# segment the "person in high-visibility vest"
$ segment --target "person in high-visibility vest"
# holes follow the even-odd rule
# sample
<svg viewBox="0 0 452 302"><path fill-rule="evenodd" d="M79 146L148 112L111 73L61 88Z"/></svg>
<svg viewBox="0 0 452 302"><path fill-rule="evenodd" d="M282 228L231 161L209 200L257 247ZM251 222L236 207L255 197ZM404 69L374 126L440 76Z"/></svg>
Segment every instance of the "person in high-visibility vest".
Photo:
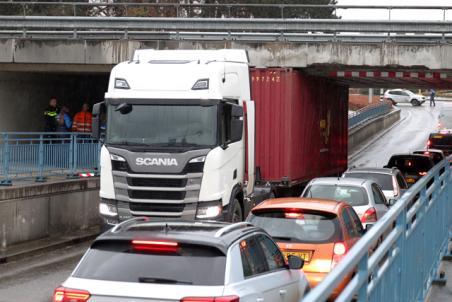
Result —
<svg viewBox="0 0 452 302"><path fill-rule="evenodd" d="M59 109L57 106L57 99L54 97L52 97L49 102L49 105L44 112L44 120L45 124L44 131L47 132L56 132L57 128L57 116L59 113Z"/></svg>
<svg viewBox="0 0 452 302"><path fill-rule="evenodd" d="M89 113L89 105L88 103L84 103L80 112L79 112L75 115L73 120L72 131L75 132L79 132L90 133L92 130L92 115L90 111Z"/></svg>

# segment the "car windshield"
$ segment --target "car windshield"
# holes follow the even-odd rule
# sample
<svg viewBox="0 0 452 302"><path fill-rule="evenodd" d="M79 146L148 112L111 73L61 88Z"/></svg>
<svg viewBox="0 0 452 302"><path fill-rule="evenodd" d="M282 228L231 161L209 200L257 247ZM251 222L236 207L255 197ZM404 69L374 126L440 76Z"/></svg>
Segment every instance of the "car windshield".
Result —
<svg viewBox="0 0 452 302"><path fill-rule="evenodd" d="M308 187L303 197L325 199L333 200L342 201L346 202L352 206L360 206L368 204L368 199L366 193L362 187L346 185L328 184L314 184Z"/></svg>
<svg viewBox="0 0 452 302"><path fill-rule="evenodd" d="M417 174L420 172L425 172L429 171L432 167L432 163L429 157L419 156L415 157L405 156L401 156L399 157L392 157L388 163L387 167L396 167L402 172L408 174Z"/></svg>
<svg viewBox="0 0 452 302"><path fill-rule="evenodd" d="M80 278L110 281L173 284L202 285L224 285L224 281L226 257L219 251L213 248L201 246L195 246L181 247L177 253L154 252L134 252L129 243L116 242L111 242L96 244L88 251L72 276Z"/></svg>
<svg viewBox="0 0 452 302"><path fill-rule="evenodd" d="M213 147L217 145L217 105L204 106L198 105L135 105L130 106L131 111L124 113L115 110L118 106L110 105L108 111L107 144L113 144L139 146L150 146L156 148L165 148L169 147L180 148Z"/></svg>
<svg viewBox="0 0 452 302"><path fill-rule="evenodd" d="M338 219L335 214L315 212L287 212L276 210L278 211L262 212L253 213L248 220L253 224L264 229L277 241L288 241L302 243L323 243L341 240L341 236Z"/></svg>
<svg viewBox="0 0 452 302"><path fill-rule="evenodd" d="M361 172L348 172L344 174L345 177L350 178L370 179L377 183L382 189L383 190L393 190L393 180L392 175L388 174L381 173Z"/></svg>

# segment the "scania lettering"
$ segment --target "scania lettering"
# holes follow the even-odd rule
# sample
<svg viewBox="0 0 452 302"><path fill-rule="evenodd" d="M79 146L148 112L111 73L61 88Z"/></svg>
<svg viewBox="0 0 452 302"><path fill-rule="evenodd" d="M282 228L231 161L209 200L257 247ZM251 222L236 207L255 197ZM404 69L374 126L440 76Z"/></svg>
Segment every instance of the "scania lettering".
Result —
<svg viewBox="0 0 452 302"><path fill-rule="evenodd" d="M250 68L246 50L136 50L131 60L113 67L104 101L93 107L93 136L102 139L101 160L100 213L108 224L114 224L134 216L147 216L165 220L215 220L242 221L254 205L269 196L296 195L301 193L301 186L313 177L340 174L346 169L347 125L346 120L348 89L321 79L309 78L297 70L278 68ZM321 91L311 97L302 91L313 88L317 80L320 86L314 90Z"/></svg>
<svg viewBox="0 0 452 302"><path fill-rule="evenodd" d="M136 165L140 166L142 165L151 166L155 165L158 166L177 166L177 160L173 158L174 159L168 158L137 158L136 161Z"/></svg>

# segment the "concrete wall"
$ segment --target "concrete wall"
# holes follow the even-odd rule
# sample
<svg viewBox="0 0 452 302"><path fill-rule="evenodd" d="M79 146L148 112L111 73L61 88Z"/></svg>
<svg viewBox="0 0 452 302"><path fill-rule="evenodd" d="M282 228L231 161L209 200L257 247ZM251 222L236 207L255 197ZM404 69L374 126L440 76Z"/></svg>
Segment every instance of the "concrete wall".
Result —
<svg viewBox="0 0 452 302"><path fill-rule="evenodd" d="M51 235L86 229L98 225L100 221L98 214L98 201L99 179L85 179L83 180L72 180L6 188L0 188L0 247L5 247L17 243L43 238Z"/></svg>
<svg viewBox="0 0 452 302"><path fill-rule="evenodd" d="M1 39L0 44L0 64L13 63L17 66L31 64L48 64L56 65L63 69L66 64L71 72L75 66L81 66L87 71L105 71L115 64L130 59L135 49L143 48L166 49L200 49L233 48L247 49L250 56L251 64L259 67L266 66L296 67L300 68L318 64L324 64L348 66L424 66L430 69L447 69L452 68L452 45L446 44L423 44L418 45L394 43L344 43L338 42L320 43L252 42L224 41L204 41L200 42L182 41L147 41L115 40L107 41L75 40L47 41L15 39ZM0 70L4 70L7 66L3 65ZM46 68L46 65L41 65L40 68Z"/></svg>
<svg viewBox="0 0 452 302"><path fill-rule="evenodd" d="M102 74L86 74L52 73L0 72L0 132L5 131L42 131L44 127L44 118L43 113L48 104L50 97L56 96L60 104L65 104L69 105L72 116L78 111L85 100L92 104L102 100L108 84L108 73Z"/></svg>
<svg viewBox="0 0 452 302"><path fill-rule="evenodd" d="M357 125L357 126L349 130L348 153L352 154L366 143L372 139L381 132L387 129L395 123L400 120L400 110L398 109L393 111L386 115L379 117L361 125Z"/></svg>

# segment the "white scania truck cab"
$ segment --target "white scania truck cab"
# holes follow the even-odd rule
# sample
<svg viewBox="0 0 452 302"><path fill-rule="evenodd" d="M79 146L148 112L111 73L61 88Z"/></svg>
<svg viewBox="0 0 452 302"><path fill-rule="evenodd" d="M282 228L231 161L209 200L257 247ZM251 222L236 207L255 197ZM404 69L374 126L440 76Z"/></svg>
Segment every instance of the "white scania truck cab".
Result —
<svg viewBox="0 0 452 302"><path fill-rule="evenodd" d="M255 198L249 198L253 191L254 181L254 104L250 97L249 63L247 53L243 50L162 50L136 50L132 60L120 63L113 68L104 102L96 104L93 109L93 137L102 138L100 181L100 213L107 224L115 224L135 216L146 216L168 219L195 220L200 219L234 221L242 221L253 205ZM102 123L106 124L106 133L102 133Z"/></svg>

